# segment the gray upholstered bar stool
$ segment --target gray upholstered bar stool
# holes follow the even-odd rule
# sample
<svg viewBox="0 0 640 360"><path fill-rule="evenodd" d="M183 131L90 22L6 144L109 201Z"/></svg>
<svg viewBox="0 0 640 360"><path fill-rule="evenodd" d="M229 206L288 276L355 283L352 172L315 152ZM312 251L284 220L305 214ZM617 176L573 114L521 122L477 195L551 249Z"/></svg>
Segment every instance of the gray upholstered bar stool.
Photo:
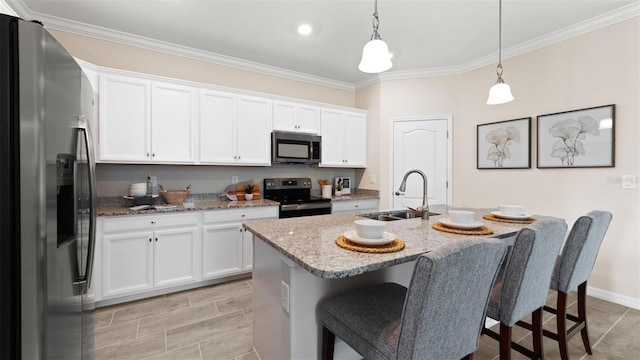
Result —
<svg viewBox="0 0 640 360"><path fill-rule="evenodd" d="M339 337L366 359L459 359L464 357L471 359L478 346L478 338L483 325L490 291L506 252L506 246L501 240L493 239L470 238L452 243L422 255L417 259L409 288L393 283L380 284L346 293L330 299L322 304L320 312L323 326L322 359L333 359L335 335Z"/></svg>
<svg viewBox="0 0 640 360"><path fill-rule="evenodd" d="M491 293L487 312L487 316L500 322L500 334L485 328L482 333L500 341L500 360L507 360L511 358L511 348L533 359L539 359L543 357L542 340L542 310L547 298L549 284L553 271L554 264L559 252L567 230L567 225L564 220L546 217L520 230L517 235L505 265L499 274ZM532 315L533 351L511 341L511 333L513 325L531 313Z"/></svg>
<svg viewBox="0 0 640 360"><path fill-rule="evenodd" d="M588 354L592 354L588 333L586 311L586 292L587 282L590 276L600 247L612 218L612 214L608 211L592 211L576 220L565 243L561 253L556 262L550 285L550 289L557 291L557 300L556 307L544 306L544 310L556 314L557 326L557 333L546 330L542 331L544 335L559 342L561 358L565 360L569 358L567 348L569 339L580 331L585 350ZM577 289L577 295L578 315L567 314L567 296L569 292ZM567 318L575 323L571 328L567 329ZM525 323L517 323L524 327L530 329L532 325Z"/></svg>

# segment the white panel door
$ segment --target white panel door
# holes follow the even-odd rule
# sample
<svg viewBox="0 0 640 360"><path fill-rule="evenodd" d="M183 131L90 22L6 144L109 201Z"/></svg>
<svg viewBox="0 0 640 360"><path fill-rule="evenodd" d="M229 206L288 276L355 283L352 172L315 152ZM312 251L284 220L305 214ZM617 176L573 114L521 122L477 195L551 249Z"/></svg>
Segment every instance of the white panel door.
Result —
<svg viewBox="0 0 640 360"><path fill-rule="evenodd" d="M297 130L296 118L296 107L297 107L294 103L278 101L273 102L273 129L281 131L288 131L292 132Z"/></svg>
<svg viewBox="0 0 640 360"><path fill-rule="evenodd" d="M201 257L202 261L202 280L219 278L223 276L242 272L243 268L243 257L242 250L243 246L242 239L242 228L240 224L236 223L231 224L209 225L203 226L202 245Z"/></svg>
<svg viewBox="0 0 640 360"><path fill-rule="evenodd" d="M151 125L152 141L152 160L167 163L192 163L196 162L195 149L195 128L196 124L195 111L195 92L192 88L162 83L154 83L152 90L152 121Z"/></svg>
<svg viewBox="0 0 640 360"><path fill-rule="evenodd" d="M347 164L351 167L366 167L366 157L367 145L366 141L367 135L367 130L366 117L364 114L354 113L345 113L345 157Z"/></svg>
<svg viewBox="0 0 640 360"><path fill-rule="evenodd" d="M405 195L394 195L401 183L403 176L408 170L415 169L420 170L426 174L428 185L427 192L429 205L438 204L451 204L450 193L448 186L450 171L449 165L450 160L448 130L450 126L450 118L441 117L432 119L400 120L393 122L393 189L394 194L393 208L416 207L422 205L423 182L419 174L411 174L407 179Z"/></svg>
<svg viewBox="0 0 640 360"><path fill-rule="evenodd" d="M236 141L237 147L237 162L245 165L270 165L271 153L272 110L272 101L261 98L245 96L238 96L237 116L236 120L237 126L237 137Z"/></svg>
<svg viewBox="0 0 640 360"><path fill-rule="evenodd" d="M135 162L145 162L151 160L150 123L150 97L151 89L149 81L139 80L135 78L104 75L100 77L99 126L99 148L98 157L100 161Z"/></svg>
<svg viewBox="0 0 640 360"><path fill-rule="evenodd" d="M228 164L236 163L234 157L236 153L235 144L235 139L236 135L235 131L236 95L228 93L204 90L201 89L199 99L199 118L200 128L199 132L200 142L200 153L199 158L201 163Z"/></svg>
<svg viewBox="0 0 640 360"><path fill-rule="evenodd" d="M308 105L299 105L296 110L296 122L298 126L298 131L302 132L318 134L320 133L320 108Z"/></svg>
<svg viewBox="0 0 640 360"><path fill-rule="evenodd" d="M164 286L182 284L196 281L198 279L197 268L197 261L196 251L198 243L199 231L197 227L175 229L154 231L154 286Z"/></svg>
<svg viewBox="0 0 640 360"><path fill-rule="evenodd" d="M115 235L104 235L102 238L102 284L103 286L102 293L104 297L125 294L153 288L153 232L140 232L134 233Z"/></svg>

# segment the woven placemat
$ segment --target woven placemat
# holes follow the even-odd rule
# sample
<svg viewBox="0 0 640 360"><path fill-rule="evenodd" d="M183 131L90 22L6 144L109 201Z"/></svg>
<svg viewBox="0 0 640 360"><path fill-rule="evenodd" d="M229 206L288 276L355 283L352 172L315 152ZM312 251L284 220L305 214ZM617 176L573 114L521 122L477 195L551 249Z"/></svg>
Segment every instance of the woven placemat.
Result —
<svg viewBox="0 0 640 360"><path fill-rule="evenodd" d="M376 246L370 246L362 245L351 242L341 234L335 241L338 246L345 249L353 251L371 253L385 253L396 252L401 250L405 247L405 243L401 239L397 238L390 243L384 245Z"/></svg>
<svg viewBox="0 0 640 360"><path fill-rule="evenodd" d="M492 229L484 225L478 228L474 229L458 229L449 227L439 222L437 222L432 225L432 229L433 228L440 231L452 233L456 234L471 235L486 235L494 233Z"/></svg>
<svg viewBox="0 0 640 360"><path fill-rule="evenodd" d="M521 220L516 220L501 218L492 214L486 214L482 216L484 217L483 218L487 220L501 222L507 223L522 224L530 224L538 220L532 218Z"/></svg>

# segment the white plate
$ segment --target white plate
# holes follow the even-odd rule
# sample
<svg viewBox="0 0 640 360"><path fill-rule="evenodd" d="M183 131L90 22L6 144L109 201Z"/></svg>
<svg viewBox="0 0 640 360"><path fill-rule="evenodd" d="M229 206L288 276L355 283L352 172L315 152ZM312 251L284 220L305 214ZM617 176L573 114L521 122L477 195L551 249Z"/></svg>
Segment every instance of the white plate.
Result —
<svg viewBox="0 0 640 360"><path fill-rule="evenodd" d="M479 221L474 221L468 224L456 223L446 218L445 219L441 219L438 221L446 226L453 228L462 229L475 229L480 227L483 226L483 223Z"/></svg>
<svg viewBox="0 0 640 360"><path fill-rule="evenodd" d="M390 243L394 241L396 237L394 234L388 232L384 232L382 238L378 239L373 239L363 238L358 236L355 230L349 230L344 233L344 235L347 239L352 242L363 245L384 245Z"/></svg>
<svg viewBox="0 0 640 360"><path fill-rule="evenodd" d="M132 196L123 196L124 199L134 199L134 197ZM160 195L156 194L154 194L153 193L152 198L156 198Z"/></svg>
<svg viewBox="0 0 640 360"><path fill-rule="evenodd" d="M511 215L503 214L499 211L492 211L491 214L501 218L513 220L525 220L529 219L533 215L524 213L526 214Z"/></svg>

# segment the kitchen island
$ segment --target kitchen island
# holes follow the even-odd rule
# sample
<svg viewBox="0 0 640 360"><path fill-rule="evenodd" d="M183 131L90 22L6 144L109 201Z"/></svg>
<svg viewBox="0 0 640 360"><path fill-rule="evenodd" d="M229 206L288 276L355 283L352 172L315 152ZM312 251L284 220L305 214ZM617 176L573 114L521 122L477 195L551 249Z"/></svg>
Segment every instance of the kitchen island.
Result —
<svg viewBox="0 0 640 360"><path fill-rule="evenodd" d="M336 238L353 228L353 221L363 218L356 213L337 214L286 219L252 221L244 223L244 227L253 234L254 248L253 280L254 298L254 347L261 359L319 359L322 330L319 318L319 304L325 299L353 288L375 283L390 281L407 286L410 280L415 260L419 255L469 235L460 235L434 230L431 225L446 216L446 207L433 206L431 210L442 214L426 220L418 218L387 222L386 230L405 242L405 248L398 252L378 254L355 252L338 247L335 243ZM485 237L510 238L525 225L490 221L482 219L482 215L489 213L492 209L473 209L476 213L476 218L492 229L494 233ZM358 358L355 352L336 339L336 358Z"/></svg>

